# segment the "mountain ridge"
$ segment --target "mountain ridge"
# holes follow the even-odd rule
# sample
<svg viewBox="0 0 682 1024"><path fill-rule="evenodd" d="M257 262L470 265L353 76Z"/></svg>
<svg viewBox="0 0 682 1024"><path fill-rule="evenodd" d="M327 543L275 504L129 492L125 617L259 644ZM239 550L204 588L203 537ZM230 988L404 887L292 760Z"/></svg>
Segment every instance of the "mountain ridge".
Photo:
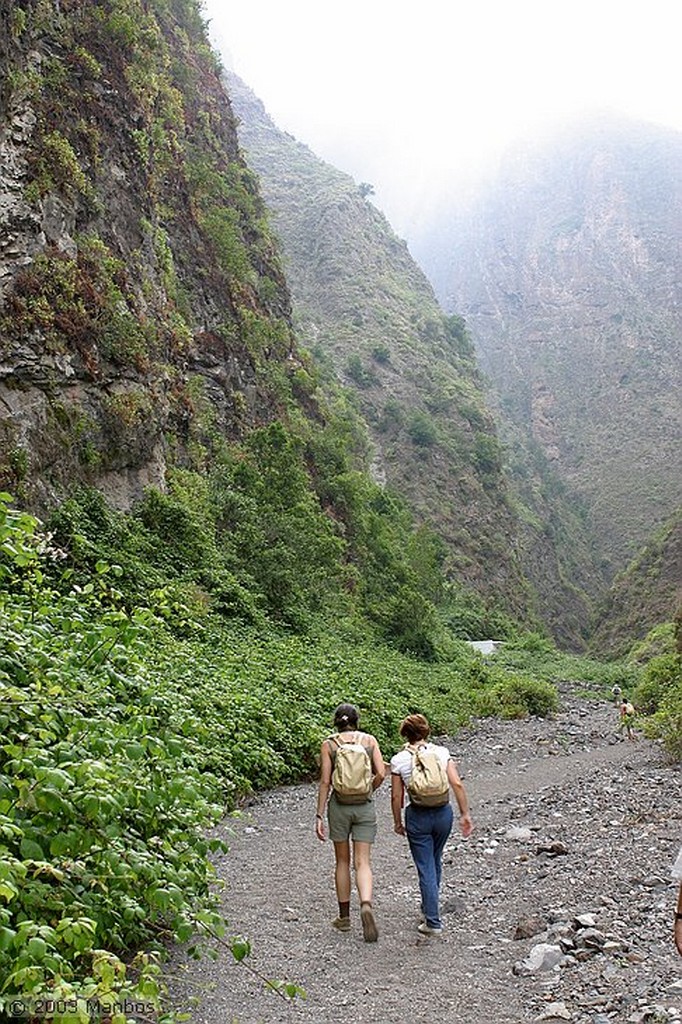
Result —
<svg viewBox="0 0 682 1024"><path fill-rule="evenodd" d="M447 308L455 308L466 317L482 364L500 398L502 412L539 445L571 492L585 503L592 519L597 548L610 576L624 567L654 530L681 504L682 490L679 405L682 326L680 281L682 277L682 191L679 170L682 166L682 134L622 118L572 123L551 142L511 154L496 184L488 185L473 207L445 212L445 224L432 225L413 246Z"/></svg>

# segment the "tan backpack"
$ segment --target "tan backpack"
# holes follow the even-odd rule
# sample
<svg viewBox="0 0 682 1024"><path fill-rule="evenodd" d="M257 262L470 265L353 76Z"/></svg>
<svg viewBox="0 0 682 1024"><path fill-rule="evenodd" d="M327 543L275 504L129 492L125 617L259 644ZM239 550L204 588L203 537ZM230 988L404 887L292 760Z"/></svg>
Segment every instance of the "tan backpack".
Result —
<svg viewBox="0 0 682 1024"><path fill-rule="evenodd" d="M373 777L370 752L358 739L358 733L354 733L354 740L348 741L340 740L340 733L330 737L328 741L335 743L334 764L331 782L336 797L341 804L357 804L364 803L371 797Z"/></svg>
<svg viewBox="0 0 682 1024"><path fill-rule="evenodd" d="M449 802L449 783L446 770L437 753L423 745L414 746L406 743L405 748L411 752L412 756L411 776L407 789L411 802L419 806L436 807L443 806Z"/></svg>

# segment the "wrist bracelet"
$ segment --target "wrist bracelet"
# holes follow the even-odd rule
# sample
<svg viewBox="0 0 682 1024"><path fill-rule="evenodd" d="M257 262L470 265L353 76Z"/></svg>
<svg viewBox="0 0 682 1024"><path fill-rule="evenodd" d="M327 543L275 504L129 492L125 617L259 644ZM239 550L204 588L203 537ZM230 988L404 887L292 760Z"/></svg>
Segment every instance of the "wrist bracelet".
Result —
<svg viewBox="0 0 682 1024"><path fill-rule="evenodd" d="M676 912L675 915L675 921L679 921L682 920L682 912Z"/></svg>
<svg viewBox="0 0 682 1024"><path fill-rule="evenodd" d="M316 819L323 820L323 815L321 814L316 814Z"/></svg>

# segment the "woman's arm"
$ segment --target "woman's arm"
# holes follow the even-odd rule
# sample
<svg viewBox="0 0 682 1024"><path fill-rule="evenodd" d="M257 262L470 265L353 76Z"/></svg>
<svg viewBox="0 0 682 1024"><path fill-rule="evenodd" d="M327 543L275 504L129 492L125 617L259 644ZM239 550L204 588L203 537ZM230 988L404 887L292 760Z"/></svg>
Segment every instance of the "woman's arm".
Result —
<svg viewBox="0 0 682 1024"><path fill-rule="evenodd" d="M473 830L473 824L471 818L467 794L456 767L454 760L450 759L447 765L447 774L449 782L456 799L460 813L460 827L462 832L465 837L469 836Z"/></svg>
<svg viewBox="0 0 682 1024"><path fill-rule="evenodd" d="M373 790L378 789L384 781L386 773L385 763L376 738L373 738L372 755L373 781Z"/></svg>
<svg viewBox="0 0 682 1024"><path fill-rule="evenodd" d="M400 774L391 773L391 805L394 823L394 830L396 834L405 835L405 829L402 820L402 811L404 795L404 786L402 778Z"/></svg>
<svg viewBox="0 0 682 1024"><path fill-rule="evenodd" d="M317 838L325 842L326 836L324 814L328 799L331 785L332 765L331 755L329 749L328 742L325 740L322 744L320 754L320 763L321 771L317 802L316 821L315 825Z"/></svg>

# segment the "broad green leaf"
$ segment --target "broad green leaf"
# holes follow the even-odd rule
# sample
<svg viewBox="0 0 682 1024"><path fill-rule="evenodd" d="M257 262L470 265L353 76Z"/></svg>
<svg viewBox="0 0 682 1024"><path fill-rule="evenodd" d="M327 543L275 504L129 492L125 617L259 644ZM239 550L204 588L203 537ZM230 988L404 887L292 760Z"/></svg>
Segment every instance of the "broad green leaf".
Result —
<svg viewBox="0 0 682 1024"><path fill-rule="evenodd" d="M68 835L63 833L57 833L50 841L50 853L54 856L59 857L71 853L71 843Z"/></svg>
<svg viewBox="0 0 682 1024"><path fill-rule="evenodd" d="M251 952L251 945L248 940L236 938L230 942L230 948L233 956L236 961L239 962L246 958Z"/></svg>
<svg viewBox="0 0 682 1024"><path fill-rule="evenodd" d="M41 846L35 841L29 838L25 837L21 840L20 847L21 854L24 859L43 861L45 860L45 855Z"/></svg>
<svg viewBox="0 0 682 1024"><path fill-rule="evenodd" d="M35 960L41 960L45 955L47 951L47 944L42 938L35 936L30 938L27 944L27 951Z"/></svg>

